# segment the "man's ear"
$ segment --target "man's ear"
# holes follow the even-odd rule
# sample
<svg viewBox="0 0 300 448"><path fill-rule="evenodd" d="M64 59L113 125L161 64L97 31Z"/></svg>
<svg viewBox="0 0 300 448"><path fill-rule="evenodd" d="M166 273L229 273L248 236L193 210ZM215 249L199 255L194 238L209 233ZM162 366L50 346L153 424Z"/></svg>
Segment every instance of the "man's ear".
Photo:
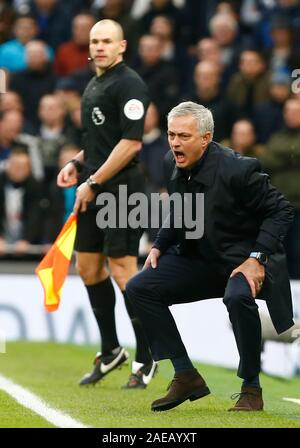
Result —
<svg viewBox="0 0 300 448"><path fill-rule="evenodd" d="M127 40L122 40L120 44L120 50L119 54L124 54L127 48Z"/></svg>
<svg viewBox="0 0 300 448"><path fill-rule="evenodd" d="M202 142L202 147L205 148L206 148L211 141L212 139L212 134L211 132L207 132L203 135Z"/></svg>

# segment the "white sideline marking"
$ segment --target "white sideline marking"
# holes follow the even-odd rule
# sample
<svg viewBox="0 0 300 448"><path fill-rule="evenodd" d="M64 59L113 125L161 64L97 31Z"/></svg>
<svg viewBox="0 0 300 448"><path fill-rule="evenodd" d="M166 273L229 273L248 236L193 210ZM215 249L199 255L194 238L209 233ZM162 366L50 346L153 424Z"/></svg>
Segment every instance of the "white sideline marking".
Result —
<svg viewBox="0 0 300 448"><path fill-rule="evenodd" d="M292 402L300 405L300 399L290 398L283 398L283 400Z"/></svg>
<svg viewBox="0 0 300 448"><path fill-rule="evenodd" d="M0 389L7 393L23 406L29 409L42 417L57 427L64 428L89 428L87 426L65 414L51 407L45 402L36 395L1 375L0 376Z"/></svg>

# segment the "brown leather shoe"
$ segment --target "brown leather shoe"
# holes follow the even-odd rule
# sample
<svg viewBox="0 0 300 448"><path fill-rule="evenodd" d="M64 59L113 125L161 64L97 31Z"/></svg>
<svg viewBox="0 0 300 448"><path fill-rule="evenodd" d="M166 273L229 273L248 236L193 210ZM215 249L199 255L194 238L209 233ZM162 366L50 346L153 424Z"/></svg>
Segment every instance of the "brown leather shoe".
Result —
<svg viewBox="0 0 300 448"><path fill-rule="evenodd" d="M262 397L262 388L242 386L241 393L235 394L230 398L235 399L239 397L237 402L234 407L227 410L229 411L259 411L263 410L263 405L264 405Z"/></svg>
<svg viewBox="0 0 300 448"><path fill-rule="evenodd" d="M163 411L171 409L179 405L187 400L193 401L203 397L211 393L204 380L201 376L196 369L191 369L175 374L173 379L168 388L168 394L164 397L154 401L151 406L151 411Z"/></svg>

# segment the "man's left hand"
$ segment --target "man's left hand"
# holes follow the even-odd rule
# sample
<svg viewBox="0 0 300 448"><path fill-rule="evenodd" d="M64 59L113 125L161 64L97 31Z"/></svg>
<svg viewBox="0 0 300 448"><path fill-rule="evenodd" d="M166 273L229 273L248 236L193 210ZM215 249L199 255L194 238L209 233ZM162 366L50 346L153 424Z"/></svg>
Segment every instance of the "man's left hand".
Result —
<svg viewBox="0 0 300 448"><path fill-rule="evenodd" d="M86 212L89 201L90 202L94 199L95 195L95 191L94 193L89 186L85 183L83 183L77 188L76 193L76 198L74 206L73 211L76 215L79 212Z"/></svg>
<svg viewBox="0 0 300 448"><path fill-rule="evenodd" d="M248 258L245 262L232 271L230 278L234 276L239 272L243 273L247 280L251 289L252 295L254 299L261 289L264 281L265 275L265 267L259 263L256 259L252 258Z"/></svg>

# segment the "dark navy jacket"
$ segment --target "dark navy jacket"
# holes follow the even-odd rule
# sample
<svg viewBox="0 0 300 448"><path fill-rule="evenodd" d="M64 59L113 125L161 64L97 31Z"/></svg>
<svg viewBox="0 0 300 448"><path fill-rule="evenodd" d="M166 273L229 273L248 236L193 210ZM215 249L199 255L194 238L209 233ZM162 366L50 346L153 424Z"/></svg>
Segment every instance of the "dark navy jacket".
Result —
<svg viewBox="0 0 300 448"><path fill-rule="evenodd" d="M154 245L164 252L171 246L176 245L180 253L200 257L210 264L216 275L229 276L233 270L248 258L251 251L260 250L269 255L264 285L258 297L265 299L274 325L279 334L293 325L293 313L290 286L284 249L282 243L293 220L294 214L293 208L283 195L270 184L268 175L263 173L259 162L253 158L243 157L232 150L215 142L211 142L199 167L187 177L184 171L177 168L171 151L165 156L165 167L168 193L183 192L204 193L204 233L201 239L193 240L185 240L185 229L161 228Z"/></svg>

